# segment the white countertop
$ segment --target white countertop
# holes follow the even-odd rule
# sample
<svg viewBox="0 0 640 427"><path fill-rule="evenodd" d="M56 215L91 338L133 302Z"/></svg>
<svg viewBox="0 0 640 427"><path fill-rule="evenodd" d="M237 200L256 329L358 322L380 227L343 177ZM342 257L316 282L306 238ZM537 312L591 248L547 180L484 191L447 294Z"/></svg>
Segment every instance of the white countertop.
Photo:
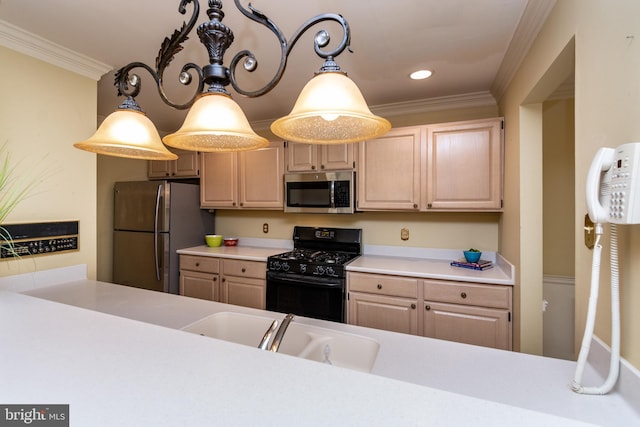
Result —
<svg viewBox="0 0 640 427"><path fill-rule="evenodd" d="M490 254L490 258L494 261L494 267L483 271L479 271L451 266L450 263L459 251L444 251L424 250L424 257L410 256L371 255L365 253L351 262L346 267L347 271L354 271L415 277L492 284L514 285L513 266L498 254ZM199 246L178 250L178 254L242 259L257 261L266 261L268 256L284 252L291 249L244 246L228 247L216 247ZM442 259L443 254L451 257Z"/></svg>
<svg viewBox="0 0 640 427"><path fill-rule="evenodd" d="M514 285L514 280L510 265L500 262L496 262L493 268L481 271L451 266L450 260L370 255L363 255L350 262L347 267L347 271L353 271L384 274L409 276L423 278L459 281L492 284Z"/></svg>
<svg viewBox="0 0 640 427"><path fill-rule="evenodd" d="M573 393L569 386L576 363L299 317L295 321L372 337L382 344L371 375L198 336L175 330L210 314L223 311L269 314L263 311L88 280L84 280L24 292L28 295L0 291L0 323L11 327L0 328L0 363L7 367L0 376L0 403L70 403L72 425L346 425L563 425L573 425L577 420L602 425L640 425L640 416L616 393L604 396L584 396ZM602 381L588 368L584 381Z"/></svg>
<svg viewBox="0 0 640 427"><path fill-rule="evenodd" d="M205 245L177 250L177 254L188 255L205 256L225 258L230 258L257 261L266 261L269 256L285 252L289 249L277 248L242 246L234 246L228 247L224 246L216 247L209 247Z"/></svg>

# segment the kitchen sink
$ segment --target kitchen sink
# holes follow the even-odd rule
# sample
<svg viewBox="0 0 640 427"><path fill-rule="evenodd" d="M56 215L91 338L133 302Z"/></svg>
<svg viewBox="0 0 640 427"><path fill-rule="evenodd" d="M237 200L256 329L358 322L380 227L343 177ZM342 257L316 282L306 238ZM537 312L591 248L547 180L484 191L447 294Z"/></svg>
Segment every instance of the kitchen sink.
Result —
<svg viewBox="0 0 640 427"><path fill-rule="evenodd" d="M315 361L366 372L370 372L375 362L379 348L379 343L371 338L314 326L298 323L294 320L287 329L278 352ZM283 317L266 317L230 312L221 312L206 317L183 328L183 331L254 347L259 351L265 351L257 348L265 332L275 319L281 321Z"/></svg>

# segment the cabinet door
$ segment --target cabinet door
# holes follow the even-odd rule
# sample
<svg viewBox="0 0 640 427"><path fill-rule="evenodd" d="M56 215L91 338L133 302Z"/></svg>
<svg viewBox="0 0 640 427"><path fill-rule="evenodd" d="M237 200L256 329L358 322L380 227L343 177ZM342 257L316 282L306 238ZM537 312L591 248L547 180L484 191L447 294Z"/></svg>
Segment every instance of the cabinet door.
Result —
<svg viewBox="0 0 640 427"><path fill-rule="evenodd" d="M173 176L183 178L193 178L199 176L199 153L195 151L173 149L172 151L176 153L179 156L177 160L174 160L174 169Z"/></svg>
<svg viewBox="0 0 640 427"><path fill-rule="evenodd" d="M283 182L284 166L284 142L271 142L269 146L261 149L241 152L239 156L240 170L240 185L239 204L241 208L283 209L284 203L284 186Z"/></svg>
<svg viewBox="0 0 640 427"><path fill-rule="evenodd" d="M223 276L221 286L221 302L231 304L260 309L266 309L266 279L255 279L242 277L228 276Z"/></svg>
<svg viewBox="0 0 640 427"><path fill-rule="evenodd" d="M359 145L355 144L331 144L316 146L320 151L320 170L337 170L352 169L355 167L354 160L354 154L355 148Z"/></svg>
<svg viewBox="0 0 640 427"><path fill-rule="evenodd" d="M511 324L508 310L440 303L424 301L423 335L428 337L507 350L511 350L512 346L511 335Z"/></svg>
<svg viewBox="0 0 640 427"><path fill-rule="evenodd" d="M376 295L354 292L349 292L349 299L348 323L361 326L409 334L418 334L418 319L417 300Z"/></svg>
<svg viewBox="0 0 640 427"><path fill-rule="evenodd" d="M201 176L200 181L201 203L201 208L233 208L237 207L238 187L237 152L221 153L211 152L201 154Z"/></svg>
<svg viewBox="0 0 640 427"><path fill-rule="evenodd" d="M219 301L219 294L218 275L214 274L190 271L186 270L180 270L180 295L196 298L214 301Z"/></svg>
<svg viewBox="0 0 640 427"><path fill-rule="evenodd" d="M421 140L424 136L424 128L416 127L410 127L392 130L381 138L366 141L359 144L358 169L358 198L357 205L359 210L419 210L420 180Z"/></svg>
<svg viewBox="0 0 640 427"><path fill-rule="evenodd" d="M445 124L429 127L428 132L428 164L423 177L427 190L427 195L423 209L472 210L500 210L502 201L502 118Z"/></svg>
<svg viewBox="0 0 640 427"><path fill-rule="evenodd" d="M287 142L287 171L291 172L302 171L311 171L316 170L318 161L317 156L317 146L310 144Z"/></svg>
<svg viewBox="0 0 640 427"><path fill-rule="evenodd" d="M149 160L147 166L148 164L148 172L147 174L149 179L165 179L171 177L173 170L174 165L174 161Z"/></svg>
<svg viewBox="0 0 640 427"><path fill-rule="evenodd" d="M148 161L148 179L154 179L179 178L197 178L199 175L199 157L198 152L178 149L174 148L169 148L170 151L178 155L178 159L166 161L156 161L152 160Z"/></svg>

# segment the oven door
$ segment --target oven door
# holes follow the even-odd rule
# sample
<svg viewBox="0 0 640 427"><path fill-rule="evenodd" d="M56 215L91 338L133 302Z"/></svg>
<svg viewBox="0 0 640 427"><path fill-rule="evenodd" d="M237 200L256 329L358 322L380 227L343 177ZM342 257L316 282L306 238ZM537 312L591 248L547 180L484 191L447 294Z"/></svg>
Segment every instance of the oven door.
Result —
<svg viewBox="0 0 640 427"><path fill-rule="evenodd" d="M267 271L266 309L283 313L291 313L302 316L344 323L345 319L345 278L320 278L302 275Z"/></svg>

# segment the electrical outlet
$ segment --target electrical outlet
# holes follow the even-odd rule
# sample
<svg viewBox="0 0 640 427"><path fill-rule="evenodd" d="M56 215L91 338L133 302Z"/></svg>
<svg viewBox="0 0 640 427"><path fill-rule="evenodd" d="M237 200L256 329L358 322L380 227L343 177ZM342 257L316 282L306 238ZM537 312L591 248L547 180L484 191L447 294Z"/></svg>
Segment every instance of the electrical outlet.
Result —
<svg viewBox="0 0 640 427"><path fill-rule="evenodd" d="M264 223L263 226L263 233L267 234L269 231L269 225L268 223Z"/></svg>
<svg viewBox="0 0 640 427"><path fill-rule="evenodd" d="M401 231L401 238L404 242L405 241L409 240L409 229L407 228L402 228Z"/></svg>

